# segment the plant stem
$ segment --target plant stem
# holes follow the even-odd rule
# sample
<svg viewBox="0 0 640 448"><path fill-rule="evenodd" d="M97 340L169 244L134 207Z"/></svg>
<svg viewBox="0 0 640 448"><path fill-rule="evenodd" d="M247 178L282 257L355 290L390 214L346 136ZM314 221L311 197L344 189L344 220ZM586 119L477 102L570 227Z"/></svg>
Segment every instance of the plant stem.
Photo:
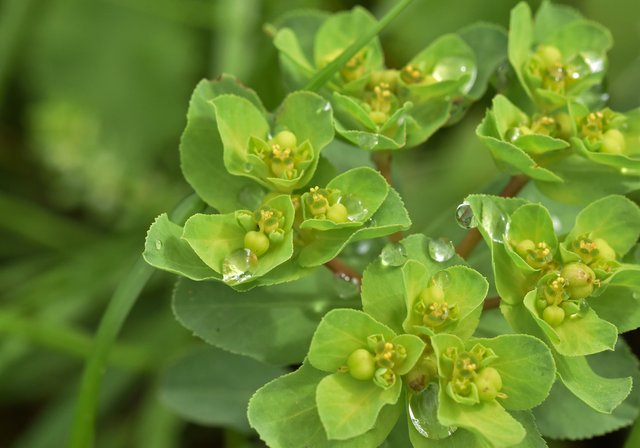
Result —
<svg viewBox="0 0 640 448"><path fill-rule="evenodd" d="M456 252L463 258L466 259L470 254L482 238L481 234L477 228L472 228L467 233L463 239L456 248ZM523 175L513 175L509 182L499 194L502 197L513 197L519 193L524 186L528 182L529 178Z"/></svg>
<svg viewBox="0 0 640 448"><path fill-rule="evenodd" d="M388 184L391 186L393 185L392 176L392 171L391 167L392 155L391 151L376 151L372 153L371 158L380 174L384 177Z"/></svg>
<svg viewBox="0 0 640 448"><path fill-rule="evenodd" d="M79 393L73 420L70 442L70 448L87 448L94 445L95 419L101 382L107 362L110 350L125 320L141 292L155 270L140 257L135 265L116 289L99 325L90 356L86 363L80 384ZM173 221L181 224L191 215L202 208L202 202L196 195L192 194L176 206L170 217Z"/></svg>
<svg viewBox="0 0 640 448"><path fill-rule="evenodd" d="M309 81L303 90L317 91L325 85L333 76L341 68L362 48L366 45L376 36L414 0L401 0L368 32L362 35L348 47L336 58L315 74Z"/></svg>
<svg viewBox="0 0 640 448"><path fill-rule="evenodd" d="M325 266L336 275L348 281L357 282L359 286L361 284L362 276L360 273L354 270L340 260L336 258L326 263L325 262Z"/></svg>

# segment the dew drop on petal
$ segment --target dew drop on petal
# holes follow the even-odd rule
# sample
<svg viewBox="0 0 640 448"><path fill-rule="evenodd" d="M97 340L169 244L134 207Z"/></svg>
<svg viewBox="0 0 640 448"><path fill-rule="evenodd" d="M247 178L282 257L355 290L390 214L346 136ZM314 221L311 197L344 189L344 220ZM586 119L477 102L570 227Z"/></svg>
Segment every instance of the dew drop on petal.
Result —
<svg viewBox="0 0 640 448"><path fill-rule="evenodd" d="M243 167L244 171L247 173L253 172L254 166L252 163L246 162Z"/></svg>
<svg viewBox="0 0 640 448"><path fill-rule="evenodd" d="M430 257L435 261L440 262L444 262L449 260L453 257L455 253L455 249L452 242L444 238L440 238L436 239L431 239L428 244L428 252Z"/></svg>
<svg viewBox="0 0 640 448"><path fill-rule="evenodd" d="M452 435L458 428L451 426L445 426L438 422L437 416L438 402L438 391L439 387L437 383L431 383L424 391L410 395L408 406L408 415L414 427L423 437L433 439L443 439Z"/></svg>
<svg viewBox="0 0 640 448"><path fill-rule="evenodd" d="M388 243L383 249L380 255L380 260L382 265L386 267L391 266L397 267L403 265L407 259L405 248L399 243Z"/></svg>
<svg viewBox="0 0 640 448"><path fill-rule="evenodd" d="M477 226L477 223L475 221L473 212L471 207L468 203L464 202L457 207L456 212L456 219L458 223L462 228L469 229Z"/></svg>
<svg viewBox="0 0 640 448"><path fill-rule="evenodd" d="M445 270L444 270L437 272L433 277L433 282L437 285L443 289L446 289L449 285L451 281L451 279L449 273Z"/></svg>
<svg viewBox="0 0 640 448"><path fill-rule="evenodd" d="M334 290L340 299L349 299L354 297L358 295L360 291L360 283L358 279L349 276L345 274L338 274L334 276Z"/></svg>
<svg viewBox="0 0 640 448"><path fill-rule="evenodd" d="M233 251L224 258L222 267L223 281L229 284L235 284L247 281L252 277L251 271L257 266L257 258L250 249L243 249L245 248Z"/></svg>
<svg viewBox="0 0 640 448"><path fill-rule="evenodd" d="M157 250L161 250L163 246L163 244L161 240L156 240L155 243L155 247Z"/></svg>

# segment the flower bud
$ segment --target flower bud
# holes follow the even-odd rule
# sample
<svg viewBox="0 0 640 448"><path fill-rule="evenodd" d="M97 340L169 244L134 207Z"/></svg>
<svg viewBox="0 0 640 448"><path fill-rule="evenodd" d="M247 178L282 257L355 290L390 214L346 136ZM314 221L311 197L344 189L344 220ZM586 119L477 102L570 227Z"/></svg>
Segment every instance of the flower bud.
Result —
<svg viewBox="0 0 640 448"><path fill-rule="evenodd" d="M348 212L346 208L343 204L339 203L335 203L327 209L326 215L327 219L339 224L344 223L348 221Z"/></svg>
<svg viewBox="0 0 640 448"><path fill-rule="evenodd" d="M258 257L266 253L269 248L270 243L268 237L264 233L257 231L250 231L245 234L244 241L244 247L250 250Z"/></svg>
<svg viewBox="0 0 640 448"><path fill-rule="evenodd" d="M595 274L591 268L584 264L580 263L571 263L564 266L561 272L562 277L566 279L568 283L567 291L571 299L582 299L590 296L593 291L595 278Z"/></svg>
<svg viewBox="0 0 640 448"><path fill-rule="evenodd" d="M622 154L625 152L626 146L624 135L617 129L609 129L604 133L602 137L601 152L609 154Z"/></svg>
<svg viewBox="0 0 640 448"><path fill-rule="evenodd" d="M544 321L553 327L557 327L564 321L565 315L565 311L560 307L556 305L550 305L544 309L542 317Z"/></svg>
<svg viewBox="0 0 640 448"><path fill-rule="evenodd" d="M288 148L295 149L297 146L297 140L296 135L289 131L285 130L280 132L273 138L272 142L276 143L282 148Z"/></svg>

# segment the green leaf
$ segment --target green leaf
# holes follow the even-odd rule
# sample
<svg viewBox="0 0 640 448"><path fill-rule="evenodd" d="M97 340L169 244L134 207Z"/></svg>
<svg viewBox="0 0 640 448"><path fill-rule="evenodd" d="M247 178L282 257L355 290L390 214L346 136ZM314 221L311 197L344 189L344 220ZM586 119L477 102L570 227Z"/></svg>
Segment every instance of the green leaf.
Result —
<svg viewBox="0 0 640 448"><path fill-rule="evenodd" d="M441 386L439 395L440 403L438 411L438 419L442 424L460 427L468 430L489 441L494 448L510 447L521 442L527 434L524 427L515 419L496 401L484 402L471 406L458 404L445 392L444 387Z"/></svg>
<svg viewBox="0 0 640 448"><path fill-rule="evenodd" d="M580 155L598 164L604 165L620 169L622 172L629 171L636 173L640 172L640 159L623 154L610 154L591 151L587 148L582 140L573 137L571 140L574 147Z"/></svg>
<svg viewBox="0 0 640 448"><path fill-rule="evenodd" d="M391 388L385 389L378 386L372 381L362 381L355 379L347 373L334 373L322 379L318 385L316 392L316 401L319 415L328 437L331 440L343 440L355 437L365 433L373 428L383 407L397 403L402 390L402 381L397 381Z"/></svg>
<svg viewBox="0 0 640 448"><path fill-rule="evenodd" d="M630 331L640 327L640 271L636 269L625 269L624 267L619 269L605 282L606 288L601 294L596 297L590 297L587 300L592 309L603 319L613 324L617 327L619 333Z"/></svg>
<svg viewBox="0 0 640 448"><path fill-rule="evenodd" d="M432 275L446 267L464 263L462 259L456 255L446 261L440 262L433 260L429 254L430 239L421 234L416 234L408 236L392 247L401 261L398 266L390 264L379 257L367 266L363 274L362 287L362 300L363 310L377 320L387 325L397 333L404 333L402 324L405 319L407 311L403 280L402 266L405 260L416 260L428 268L428 272Z"/></svg>
<svg viewBox="0 0 640 448"><path fill-rule="evenodd" d="M351 215L348 223L335 223L327 219L315 219L307 216L307 211L304 207L305 219L300 226L301 229L315 229L321 231L333 230L348 227L357 227L368 221L381 206L389 192L389 185L379 172L368 167L358 167L350 170L337 176L328 183L326 188L339 190L342 194L342 201ZM354 210L349 210L348 199L354 202ZM302 199L304 203L304 194Z"/></svg>
<svg viewBox="0 0 640 448"><path fill-rule="evenodd" d="M210 205L223 213L235 211L240 208L256 208L265 192L252 179L231 175L223 165L223 145L217 130L215 111L210 101L220 95L231 94L244 97L260 110L264 110L255 92L243 86L234 78L228 75L224 75L217 80L213 81L202 80L197 86L190 101L187 117L187 126L181 138L180 153L182 171L186 179L200 197Z"/></svg>
<svg viewBox="0 0 640 448"><path fill-rule="evenodd" d="M614 250L617 256L621 258L635 245L640 235L640 208L633 202L622 196L607 196L588 205L577 215L575 225L565 240L565 244L576 240L586 234L592 239L600 238L605 240Z"/></svg>
<svg viewBox="0 0 640 448"><path fill-rule="evenodd" d="M407 356L400 366L394 367L394 372L398 375L404 375L412 369L421 356L425 347L425 343L418 336L407 334L402 334L395 337L391 342L395 345L402 345L406 350Z"/></svg>
<svg viewBox="0 0 640 448"><path fill-rule="evenodd" d="M319 29L316 35L314 50L316 67L322 67L335 58L340 53L356 41L359 36L367 32L376 25L377 21L367 9L357 6L350 11L339 12L330 16ZM376 37L362 49L365 55L364 65L366 73L383 67L383 52L379 41Z"/></svg>
<svg viewBox="0 0 640 448"><path fill-rule="evenodd" d="M543 42L555 33L556 31L572 22L582 19L582 15L576 10L570 6L552 3L549 1L543 1L535 16L534 31L535 42Z"/></svg>
<svg viewBox="0 0 640 448"><path fill-rule="evenodd" d="M613 39L610 32L603 26L595 22L584 20L576 20L557 30L557 32L549 36L546 41L557 46L562 53L564 57L569 59L573 56L584 52L588 52L605 60L605 54L611 47L613 43Z"/></svg>
<svg viewBox="0 0 640 448"><path fill-rule="evenodd" d="M238 213L231 213L223 215L211 215L197 214L188 219L184 227L182 238L186 240L203 262L217 272L223 274L225 259L236 251L243 250L246 231L240 224L237 217ZM289 195L279 195L269 201L265 204L283 213L284 223L282 227L284 231L283 240L278 243L272 243L267 251L258 257L255 267L252 267L247 276L238 280L234 278L228 279L223 278L224 282L233 283L249 282L267 273L291 258L293 254L293 235L292 228L294 216L294 209Z"/></svg>
<svg viewBox="0 0 640 448"><path fill-rule="evenodd" d="M636 393L630 395L610 414L603 414L594 410L574 396L561 382L557 382L553 387L549 396L545 402L534 410L538 426L544 435L555 439L568 439L572 440L590 438L614 431L630 424L634 421L640 410L640 395ZM589 362L597 373L609 377L618 377L632 374L635 385L640 381L640 372L638 368L638 360L631 352L628 346L620 338L614 352L603 352L589 357Z"/></svg>
<svg viewBox="0 0 640 448"><path fill-rule="evenodd" d="M223 284L215 282L193 282L182 278L177 284L173 299L173 309L177 319L181 324L208 343L235 353L250 356L260 361L282 365L300 363L307 352L311 338L321 318L329 309L350 304L357 307L358 302L348 302L336 296L332 289L333 279L329 271L321 270L313 275L297 281L242 293L236 291Z"/></svg>
<svg viewBox="0 0 640 448"><path fill-rule="evenodd" d="M529 57L530 51L533 41L533 26L530 7L524 2L520 2L516 7L511 10L509 26L508 43L508 58L514 68L520 82L529 96L532 96L528 86L523 75L523 68Z"/></svg>
<svg viewBox="0 0 640 448"><path fill-rule="evenodd" d="M506 59L507 53L507 33L503 28L494 24L481 22L473 24L458 31L459 35L474 52L477 66L477 75L473 86L467 94L467 96L475 101L484 95L491 77L494 73L499 65Z"/></svg>
<svg viewBox="0 0 640 448"><path fill-rule="evenodd" d="M439 129L446 125L450 118L453 110L453 105L452 101L445 98L439 99L432 98L427 101L413 104L406 119L406 141L405 148L409 148L417 146L424 142L434 134Z"/></svg>
<svg viewBox="0 0 640 448"><path fill-rule="evenodd" d="M487 348L491 349L498 355L498 359L490 364L500 373L503 384L501 391L506 394L507 398L497 400L506 410L527 410L535 407L545 400L555 380L555 364L551 353L543 342L532 336L521 334L508 334L489 339L472 339L473 342L478 342Z"/></svg>
<svg viewBox="0 0 640 448"><path fill-rule="evenodd" d="M619 378L605 378L594 372L587 362L587 358L583 357L569 357L555 354L555 358L558 374L564 385L577 397L589 406L598 412L608 414L612 413L629 394L632 386L632 381L631 377Z"/></svg>
<svg viewBox="0 0 640 448"><path fill-rule="evenodd" d="M164 404L187 420L203 425L220 426L227 426L246 432L249 428L246 415L247 405L252 394L264 383L286 373L282 368L265 365L250 358L229 353L222 350L209 347L202 347L182 356L171 364L164 373L161 385L160 398Z"/></svg>
<svg viewBox="0 0 640 448"><path fill-rule="evenodd" d="M378 322L362 311L343 309L339 309L328 312L318 326L310 344L308 357L311 365L320 370L328 372L335 372L346 364L347 359L354 350L361 348L368 348L367 338L372 335L382 335L386 341L390 341L396 336L394 332L386 326Z"/></svg>
<svg viewBox="0 0 640 448"><path fill-rule="evenodd" d="M543 206L539 204L527 204L520 207L512 213L508 231L508 237L510 242L519 242L527 239L532 240L534 243L545 242L554 254L558 248L558 241L554 229L552 219L547 209Z"/></svg>
<svg viewBox="0 0 640 448"><path fill-rule="evenodd" d="M408 311L403 324L404 330L408 332L421 331L415 327L420 327L431 333L442 331L465 338L471 337L476 328L479 321L483 303L487 293L489 285L485 278L476 271L464 266L457 266L449 267L436 273L434 277L430 277L426 267L419 262L409 260L403 268L406 306ZM458 319L449 323L445 322L443 326L428 329L424 327L421 314L415 313L415 307L420 299L419 294L430 285L432 278L441 286L444 293L444 301L451 306L457 305Z"/></svg>
<svg viewBox="0 0 640 448"><path fill-rule="evenodd" d="M463 201L471 207L473 217L470 225L477 226L480 231L487 242L492 241L499 243L503 242L505 233L511 215L520 207L528 203L526 200L517 198L506 198L484 195L470 195Z"/></svg>
<svg viewBox="0 0 640 448"><path fill-rule="evenodd" d="M281 377L263 386L251 399L249 403L248 415L251 426L257 430L261 438L272 448L297 448L301 446L323 448L359 448L367 446L379 446L384 440L398 418L400 411L399 406L385 406L381 411L374 427L360 436L346 440L328 440L317 411L316 402L316 389L318 384L327 374L313 368L305 361L297 371Z"/></svg>
<svg viewBox="0 0 640 448"><path fill-rule="evenodd" d="M214 279L221 280L221 276L202 261L193 250L186 240L181 239L183 231L182 227L170 221L166 213L156 218L149 230L145 242L145 249L143 255L147 263L157 268L195 280L203 280Z"/></svg>
<svg viewBox="0 0 640 448"><path fill-rule="evenodd" d="M614 325L602 319L590 308L578 317L574 318L567 316L559 326L553 327L541 318L540 314L535 305L537 290L528 293L524 300L524 304L534 318L537 323L547 336L554 347L560 354L568 356L582 356L600 352L604 350L613 350L617 339L617 330Z"/></svg>

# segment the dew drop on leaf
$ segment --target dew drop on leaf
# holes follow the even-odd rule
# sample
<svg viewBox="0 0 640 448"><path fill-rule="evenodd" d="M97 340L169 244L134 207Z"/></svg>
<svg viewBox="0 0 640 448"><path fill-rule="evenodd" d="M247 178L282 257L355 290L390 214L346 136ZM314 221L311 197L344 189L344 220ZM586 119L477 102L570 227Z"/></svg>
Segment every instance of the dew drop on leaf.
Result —
<svg viewBox="0 0 640 448"><path fill-rule="evenodd" d="M366 150L370 150L376 147L379 142L379 138L378 134L363 133L358 136L358 146Z"/></svg>
<svg viewBox="0 0 640 448"><path fill-rule="evenodd" d="M579 302L579 311L569 316L572 319L578 319L585 316L588 312L590 308L590 306L586 299L581 299Z"/></svg>
<svg viewBox="0 0 640 448"><path fill-rule="evenodd" d="M352 298L358 295L360 291L360 284L358 280L349 276L345 274L338 274L334 276L334 290L340 299L347 299Z"/></svg>
<svg viewBox="0 0 640 448"><path fill-rule="evenodd" d="M352 195L347 195L342 197L340 201L346 208L348 213L347 218L350 222L359 222L363 220L366 216L368 212L364 205L362 201L356 197Z"/></svg>
<svg viewBox="0 0 640 448"><path fill-rule="evenodd" d="M411 395L408 404L408 415L415 429L424 437L432 439L443 439L452 435L458 428L451 426L445 426L439 423L437 419L438 399L438 393L439 387L437 383L431 383L424 391Z"/></svg>
<svg viewBox="0 0 640 448"><path fill-rule="evenodd" d="M248 162L244 164L243 168L245 172L249 173L253 171L254 167L255 166L251 163Z"/></svg>
<svg viewBox="0 0 640 448"><path fill-rule="evenodd" d="M331 105L329 102L325 102L324 105L316 110L316 113L319 114L325 113L330 111L332 106Z"/></svg>
<svg viewBox="0 0 640 448"><path fill-rule="evenodd" d="M257 262L257 258L250 249L239 249L230 253L224 258L222 267L223 281L229 284L236 284L246 281L252 277L251 271L256 267Z"/></svg>
<svg viewBox="0 0 640 448"><path fill-rule="evenodd" d="M162 241L160 240L156 240L155 242L155 246L157 250L161 250L163 245Z"/></svg>
<svg viewBox="0 0 640 448"><path fill-rule="evenodd" d="M402 266L407 259L406 252L403 246L399 243L388 243L383 249L380 255L380 260L383 266Z"/></svg>
<svg viewBox="0 0 640 448"><path fill-rule="evenodd" d="M504 215L500 215L489 221L488 225L482 226L486 229L487 233L492 240L499 243L503 242L509 228L509 221Z"/></svg>
<svg viewBox="0 0 640 448"><path fill-rule="evenodd" d="M428 244L428 252L430 257L435 261L440 262L444 262L449 260L453 257L455 253L455 249L452 242L443 238L439 238L430 240Z"/></svg>
<svg viewBox="0 0 640 448"><path fill-rule="evenodd" d="M445 289L449 286L451 279L449 273L445 270L443 270L438 272L433 276L433 280L435 284L439 286L443 289Z"/></svg>
<svg viewBox="0 0 640 448"><path fill-rule="evenodd" d="M456 212L456 219L459 225L465 229L469 229L478 226L474 219L474 215L471 207L468 203L464 202L457 207Z"/></svg>
<svg viewBox="0 0 640 448"><path fill-rule="evenodd" d="M437 81L456 80L460 78L464 75L468 75L470 78L461 89L462 93L468 93L473 86L477 75L477 71L474 65L465 59L456 57L444 57L436 65L432 73L433 78Z"/></svg>

